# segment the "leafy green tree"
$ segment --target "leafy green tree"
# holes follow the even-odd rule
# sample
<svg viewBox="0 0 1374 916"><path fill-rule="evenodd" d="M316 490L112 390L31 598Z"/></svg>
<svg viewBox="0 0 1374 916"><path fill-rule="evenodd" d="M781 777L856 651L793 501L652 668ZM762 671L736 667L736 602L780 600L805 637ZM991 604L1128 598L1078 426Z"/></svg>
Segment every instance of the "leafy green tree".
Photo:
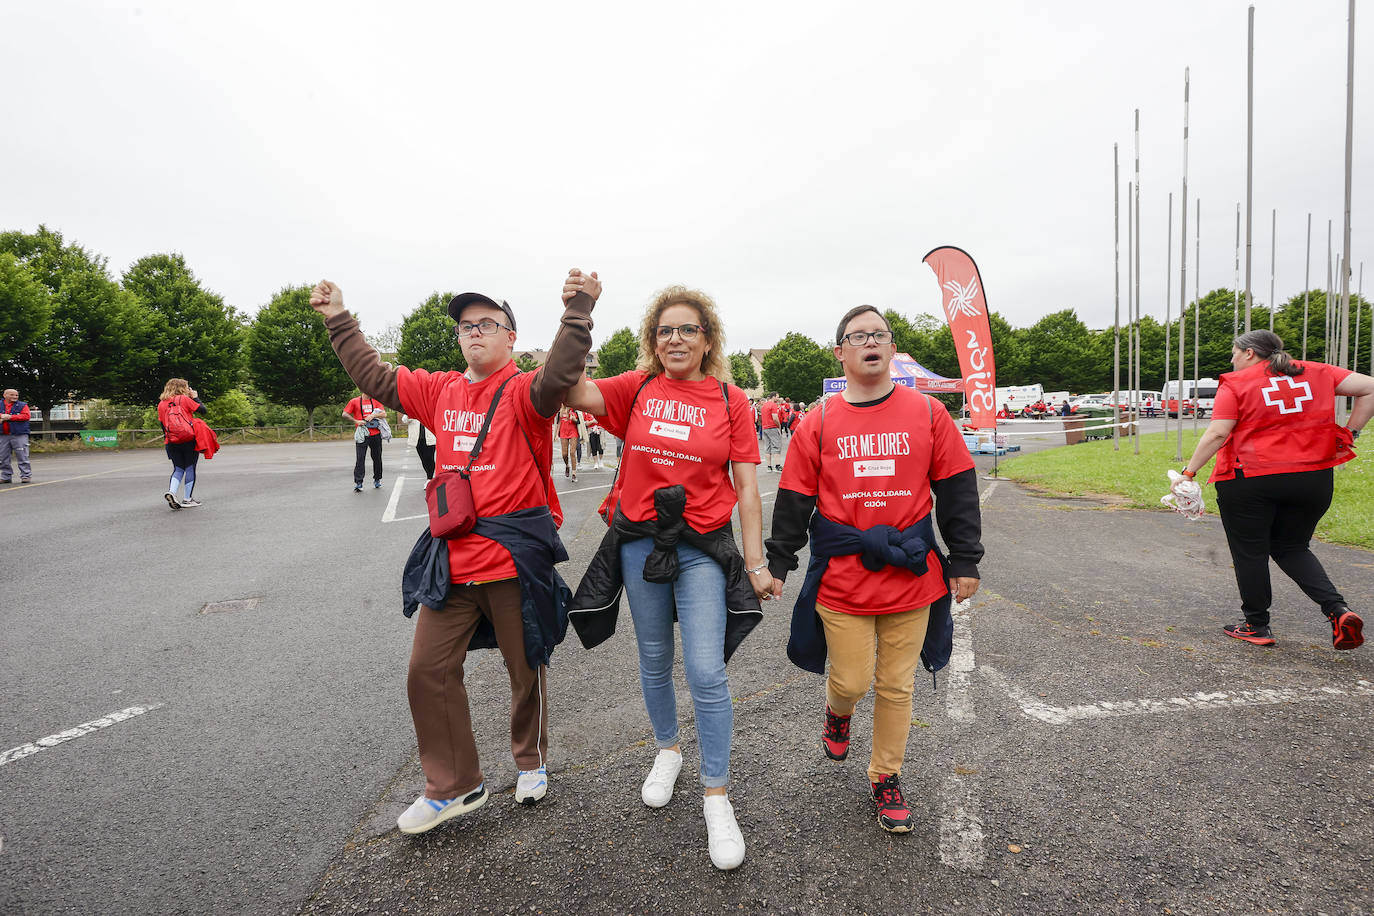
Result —
<svg viewBox="0 0 1374 916"><path fill-rule="evenodd" d="M384 330L377 334L367 335L368 342L377 350L384 360L394 358L397 354L401 339L401 328L399 324L393 323L386 326Z"/></svg>
<svg viewBox="0 0 1374 916"><path fill-rule="evenodd" d="M637 363L639 348L639 342L637 336L628 326L614 332L597 350L598 360L597 378L609 378L634 369Z"/></svg>
<svg viewBox="0 0 1374 916"><path fill-rule="evenodd" d="M0 367L9 386L19 389L24 398L48 415L54 405L73 398L109 397L126 400L131 387L146 370L149 354L134 343L146 323L146 315L134 298L120 290L108 275L105 258L63 241L61 233L40 225L35 233L0 232L0 251L8 252L47 289L51 300L51 318L46 330L21 349L0 354ZM47 429L46 438L55 438L54 430Z"/></svg>
<svg viewBox="0 0 1374 916"><path fill-rule="evenodd" d="M17 353L45 332L51 320L53 306L48 290L14 254L7 251L0 251L0 353Z"/></svg>
<svg viewBox="0 0 1374 916"><path fill-rule="evenodd" d="M789 400L809 403L820 396L824 379L840 375L840 367L831 349L822 347L800 332L791 332L782 338L770 351L763 361L763 386Z"/></svg>
<svg viewBox="0 0 1374 916"><path fill-rule="evenodd" d="M528 354L520 354L515 360L518 369L522 372L528 372L533 371L539 368L538 361Z"/></svg>
<svg viewBox="0 0 1374 916"><path fill-rule="evenodd" d="M137 401L156 401L168 377L186 378L207 400L238 386L242 380L244 327L242 317L218 295L203 289L180 253L148 255L138 260L123 275L123 285L148 311L150 321L144 328L142 344L152 355L151 364L132 388Z"/></svg>
<svg viewBox="0 0 1374 916"><path fill-rule="evenodd" d="M751 359L747 353L737 352L729 355L731 374L733 383L744 391L759 387L759 380Z"/></svg>
<svg viewBox="0 0 1374 916"><path fill-rule="evenodd" d="M924 313L915 318L911 324L914 334L913 349L905 351L928 369L948 378L961 378L962 374L954 341L948 325L943 318Z"/></svg>
<svg viewBox="0 0 1374 916"><path fill-rule="evenodd" d="M207 411L206 422L211 426L217 428L236 428L254 426L253 406L247 394L242 389L233 389L206 403Z"/></svg>
<svg viewBox="0 0 1374 916"><path fill-rule="evenodd" d="M1102 374L1092 334L1071 308L1045 316L1023 333L1021 341L1026 358L1027 373L1032 381L1042 384L1046 390L1084 391L1094 389ZM1163 331L1157 322L1152 322L1158 337L1156 349L1162 361ZM1147 344L1144 365L1148 369L1150 348ZM1147 388L1147 373L1142 372L1142 385ZM1156 375L1162 374L1162 362L1156 371ZM1148 317L1142 323L1151 323Z"/></svg>
<svg viewBox="0 0 1374 916"><path fill-rule="evenodd" d="M353 384L333 351L323 318L309 306L309 286L283 288L261 309L247 334L246 351L248 366L256 388L269 399L278 403L302 406L306 418L313 420L314 408L343 398L352 390Z"/></svg>
<svg viewBox="0 0 1374 916"><path fill-rule="evenodd" d="M459 339L453 330L455 324L447 312L447 305L457 293L435 292L404 318L401 327L397 357L400 364L411 369L425 369L431 371L465 371L468 365L462 354Z"/></svg>

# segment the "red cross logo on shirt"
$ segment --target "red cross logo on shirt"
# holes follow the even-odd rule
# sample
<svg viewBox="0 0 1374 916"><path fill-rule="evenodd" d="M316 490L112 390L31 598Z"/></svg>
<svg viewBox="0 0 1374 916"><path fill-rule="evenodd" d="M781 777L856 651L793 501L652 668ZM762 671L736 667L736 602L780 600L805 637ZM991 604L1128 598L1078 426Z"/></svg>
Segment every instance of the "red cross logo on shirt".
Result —
<svg viewBox="0 0 1374 916"><path fill-rule="evenodd" d="M862 464L860 464L857 469L862 474L865 470L866 472L866 467Z"/></svg>
<svg viewBox="0 0 1374 916"><path fill-rule="evenodd" d="M1298 382L1289 376L1275 376L1262 391L1264 402L1270 406L1277 406L1281 414L1288 414L1302 411L1304 402L1314 400L1309 383L1305 381Z"/></svg>

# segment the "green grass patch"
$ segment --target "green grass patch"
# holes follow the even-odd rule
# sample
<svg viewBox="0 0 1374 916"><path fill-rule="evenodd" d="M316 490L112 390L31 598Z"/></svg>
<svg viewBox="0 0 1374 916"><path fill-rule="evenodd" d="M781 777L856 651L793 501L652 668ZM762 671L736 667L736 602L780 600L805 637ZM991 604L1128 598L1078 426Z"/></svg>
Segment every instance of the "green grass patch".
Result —
<svg viewBox="0 0 1374 916"><path fill-rule="evenodd" d="M1132 439L1122 437L1118 451L1110 440L1092 441L1008 458L999 465L999 475L1049 492L1074 496L1105 496L1121 499L1133 507L1170 511L1158 501L1168 490L1167 470L1180 470L1191 454L1198 438L1189 426L1184 426L1182 460L1177 459L1177 430L1139 436L1140 452L1137 456ZM1374 550L1374 459L1365 454L1335 469L1335 500L1316 531L1320 540ZM1208 514L1216 513L1215 487L1202 481L1211 471L1211 463L1198 476Z"/></svg>

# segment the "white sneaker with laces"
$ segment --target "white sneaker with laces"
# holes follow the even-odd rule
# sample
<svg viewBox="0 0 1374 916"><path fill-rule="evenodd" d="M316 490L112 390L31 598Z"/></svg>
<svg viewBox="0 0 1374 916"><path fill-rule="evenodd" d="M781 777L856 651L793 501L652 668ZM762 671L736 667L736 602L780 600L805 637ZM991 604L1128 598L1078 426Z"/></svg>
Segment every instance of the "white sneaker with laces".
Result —
<svg viewBox="0 0 1374 916"><path fill-rule="evenodd" d="M642 786L642 800L649 807L657 808L665 806L671 800L675 784L682 767L682 752L668 749L660 749L652 767Z"/></svg>
<svg viewBox="0 0 1374 916"><path fill-rule="evenodd" d="M723 795L704 796L704 815L707 827L710 857L714 866L721 870L732 870L742 863L745 853L745 843L727 796Z"/></svg>
<svg viewBox="0 0 1374 916"><path fill-rule="evenodd" d="M547 794L547 771L546 766L541 766L537 769L519 772L515 794L515 799L519 804L532 805L540 801Z"/></svg>
<svg viewBox="0 0 1374 916"><path fill-rule="evenodd" d="M415 834L427 831L451 818L482 806L487 800L488 794L483 783L475 790L464 796L446 800L434 800L422 795L404 812L397 818L397 826L402 833Z"/></svg>
<svg viewBox="0 0 1374 916"><path fill-rule="evenodd" d="M192 508L201 506L201 503L193 498L186 499L183 499L180 504L182 508Z"/></svg>

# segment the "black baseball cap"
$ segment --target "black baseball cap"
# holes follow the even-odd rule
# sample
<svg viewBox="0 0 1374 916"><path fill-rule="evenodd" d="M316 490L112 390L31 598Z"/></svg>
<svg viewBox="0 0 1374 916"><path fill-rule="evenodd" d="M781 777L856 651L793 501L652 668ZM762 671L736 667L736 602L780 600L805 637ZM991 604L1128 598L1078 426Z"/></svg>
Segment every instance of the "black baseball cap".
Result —
<svg viewBox="0 0 1374 916"><path fill-rule="evenodd" d="M455 296L448 305L448 313L454 321L458 321L464 308L473 304L483 304L499 309L505 314L509 322L509 326L512 331L516 331L516 322L510 305L504 300L496 300L486 295L474 292L469 292Z"/></svg>

